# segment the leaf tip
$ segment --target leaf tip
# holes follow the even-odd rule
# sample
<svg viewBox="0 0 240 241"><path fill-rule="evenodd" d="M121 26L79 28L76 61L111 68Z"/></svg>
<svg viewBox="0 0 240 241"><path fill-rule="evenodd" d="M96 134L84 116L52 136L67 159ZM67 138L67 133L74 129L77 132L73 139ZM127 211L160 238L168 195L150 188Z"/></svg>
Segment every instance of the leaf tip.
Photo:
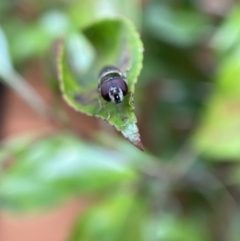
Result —
<svg viewBox="0 0 240 241"><path fill-rule="evenodd" d="M135 146L142 151L144 151L144 148L142 143L140 139L137 143L134 143Z"/></svg>
<svg viewBox="0 0 240 241"><path fill-rule="evenodd" d="M139 130L136 124L136 121L134 120L129 120L129 122L124 126L126 127L120 130L125 138L129 140L132 144L142 151L144 151L143 145L142 144L140 135Z"/></svg>

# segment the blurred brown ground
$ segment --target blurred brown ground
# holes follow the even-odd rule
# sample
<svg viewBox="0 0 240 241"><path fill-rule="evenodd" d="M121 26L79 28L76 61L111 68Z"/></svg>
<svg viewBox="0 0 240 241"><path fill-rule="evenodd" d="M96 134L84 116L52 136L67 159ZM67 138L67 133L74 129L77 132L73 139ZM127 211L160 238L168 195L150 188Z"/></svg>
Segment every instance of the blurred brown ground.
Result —
<svg viewBox="0 0 240 241"><path fill-rule="evenodd" d="M75 200L61 206L54 210L48 211L44 213L38 215L24 216L14 214L4 213L0 213L0 240L3 241L63 241L67 239L72 227L72 225L75 219L79 214L79 213L85 206L83 201L79 201Z"/></svg>

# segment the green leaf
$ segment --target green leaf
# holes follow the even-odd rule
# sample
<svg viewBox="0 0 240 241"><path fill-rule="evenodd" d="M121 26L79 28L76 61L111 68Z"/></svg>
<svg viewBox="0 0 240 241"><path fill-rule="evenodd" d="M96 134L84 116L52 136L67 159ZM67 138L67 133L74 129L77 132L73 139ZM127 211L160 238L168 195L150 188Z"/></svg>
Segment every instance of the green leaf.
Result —
<svg viewBox="0 0 240 241"><path fill-rule="evenodd" d="M156 38L180 47L189 47L200 42L209 30L209 26L208 21L206 18L196 11L191 10L182 8L174 8L164 3L164 1L152 1L146 10L146 16L144 21L146 30L152 35Z"/></svg>
<svg viewBox="0 0 240 241"><path fill-rule="evenodd" d="M67 34L72 31L71 23L67 15L60 11L54 10L45 12L35 21L25 24L18 20L11 23L7 26L8 32L10 49L12 54L14 63L22 63L27 60L32 58L46 55L50 48L52 41L56 38L63 35ZM22 46L29 46L26 48L20 47Z"/></svg>
<svg viewBox="0 0 240 241"><path fill-rule="evenodd" d="M76 27L81 28L85 27L102 18L114 17L123 16L131 20L137 27L141 26L141 5L139 0L101 0L95 1L97 0L92 0L84 1L74 0L70 5L68 11L67 11L72 20L72 23L76 25ZM91 12L91 14L88 13Z"/></svg>
<svg viewBox="0 0 240 241"><path fill-rule="evenodd" d="M240 137L239 132L240 114L239 110L240 108L240 85L239 81L240 71L240 58L238 52L237 52L223 60L216 74L216 87L215 91L207 103L207 107L203 113L201 122L194 136L193 143L197 151L202 153L204 155L218 161L231 160L239 161L240 153Z"/></svg>
<svg viewBox="0 0 240 241"><path fill-rule="evenodd" d="M218 28L217 28L215 33L210 44L211 44L211 47L224 56L225 55L236 51L236 48L239 49L240 29L239 30L240 12L240 8L237 4L228 14L224 20L223 24Z"/></svg>
<svg viewBox="0 0 240 241"><path fill-rule="evenodd" d="M74 56L68 51L69 41L61 42L58 46L57 57L60 83L62 92L65 99L74 109L90 116L95 116L107 121L123 134L123 136L140 149L143 149L138 128L136 124L137 120L133 112L134 108L133 103L133 95L135 91L135 85L142 66L143 52L143 47L138 34L135 29L132 23L126 19L122 18L114 18L110 19L103 19L98 21L84 29L82 33L89 42L87 46L93 46L96 53L96 57L92 66L88 69L87 73L81 72L81 66L79 66L79 71L74 71L74 67L71 63ZM101 69L107 65L114 65L119 67L126 75L128 84L129 94L125 96L123 103L117 105L113 103L105 104L97 92L98 84L98 76ZM80 49L75 49L80 56L87 52L86 48ZM88 58L86 53L82 58ZM99 99L102 103L103 107L100 106ZM89 47L89 53L92 51Z"/></svg>
<svg viewBox="0 0 240 241"><path fill-rule="evenodd" d="M131 169L131 159L126 155L116 151L110 151L93 144L83 142L75 137L66 135L60 135L34 142L25 146L25 148L14 148L20 150L11 152L11 160L14 160L14 165L12 165L1 174L0 181L0 204L1 208L7 208L20 211L32 209L38 209L61 202L72 196L80 194L92 193L97 194L98 191L110 191L120 186L129 184L136 180L137 174Z"/></svg>
<svg viewBox="0 0 240 241"><path fill-rule="evenodd" d="M146 214L146 209L140 201L132 194L123 193L114 196L96 206L92 207L83 214L81 214L73 231L73 233L70 239L72 241L84 240L93 241L113 241L124 240L128 241L137 240L139 241L144 240L143 233L144 225Z"/></svg>
<svg viewBox="0 0 240 241"><path fill-rule="evenodd" d="M162 213L160 216L159 221L153 220L154 223L150 222L148 222L149 228L148 226L148 231L149 231L146 236L147 237L146 241L151 239L151 237L156 237L155 240L164 240L191 241L196 241L209 240L207 232L206 233L205 223L201 221L201 218L189 217L182 217L178 215L171 213L167 213L169 214Z"/></svg>
<svg viewBox="0 0 240 241"><path fill-rule="evenodd" d="M196 149L204 155L212 158L219 161L230 160L234 160L239 161L240 153L240 142L239 129L240 115L239 111L240 105L240 101L235 99L227 99L220 96L214 96L209 102L208 106L204 113L201 123L194 137L194 145Z"/></svg>

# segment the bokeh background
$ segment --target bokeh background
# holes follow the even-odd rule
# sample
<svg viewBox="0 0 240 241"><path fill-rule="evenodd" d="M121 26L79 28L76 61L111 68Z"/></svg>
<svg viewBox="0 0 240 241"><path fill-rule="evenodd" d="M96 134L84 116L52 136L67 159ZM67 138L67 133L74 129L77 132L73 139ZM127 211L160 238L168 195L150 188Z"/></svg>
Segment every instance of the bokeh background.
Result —
<svg viewBox="0 0 240 241"><path fill-rule="evenodd" d="M109 241L122 240L151 241L240 241L240 32L240 4L233 0L121 0L41 0L1 0L0 5L0 181L0 241L62 241L66 240ZM104 121L75 112L62 99L56 76L53 42L60 37L78 33L90 23L104 17L126 16L134 23L145 46L143 68L136 87L135 98L136 114L145 152L140 152ZM79 57L84 62L88 57L79 52Z"/></svg>

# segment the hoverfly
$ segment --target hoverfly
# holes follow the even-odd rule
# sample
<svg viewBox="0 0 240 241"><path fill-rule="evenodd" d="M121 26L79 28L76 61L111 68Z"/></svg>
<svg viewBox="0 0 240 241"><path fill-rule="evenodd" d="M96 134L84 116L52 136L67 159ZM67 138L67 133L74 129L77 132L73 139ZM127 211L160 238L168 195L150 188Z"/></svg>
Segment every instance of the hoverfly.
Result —
<svg viewBox="0 0 240 241"><path fill-rule="evenodd" d="M122 102L124 97L128 92L128 87L127 83L126 78L122 72L121 73L120 69L114 66L105 66L100 73L99 78L98 87L98 91L104 100L114 102L112 103L118 104Z"/></svg>

